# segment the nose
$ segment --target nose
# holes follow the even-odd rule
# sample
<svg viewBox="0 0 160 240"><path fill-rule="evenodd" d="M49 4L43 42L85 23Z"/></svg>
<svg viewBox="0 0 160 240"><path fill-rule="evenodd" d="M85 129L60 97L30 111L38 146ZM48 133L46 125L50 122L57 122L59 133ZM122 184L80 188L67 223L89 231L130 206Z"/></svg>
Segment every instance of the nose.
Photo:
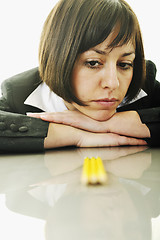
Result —
<svg viewBox="0 0 160 240"><path fill-rule="evenodd" d="M118 76L117 68L116 64L112 63L108 63L110 64L106 64L106 66L104 66L104 67L101 78L101 84L102 88L109 88L110 90L114 90L119 87L119 83Z"/></svg>

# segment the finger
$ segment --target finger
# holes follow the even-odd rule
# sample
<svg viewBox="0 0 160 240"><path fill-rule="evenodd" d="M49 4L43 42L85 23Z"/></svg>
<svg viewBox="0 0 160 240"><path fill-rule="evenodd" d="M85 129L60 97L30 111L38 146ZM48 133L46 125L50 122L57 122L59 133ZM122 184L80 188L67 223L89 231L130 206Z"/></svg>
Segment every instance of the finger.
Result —
<svg viewBox="0 0 160 240"><path fill-rule="evenodd" d="M78 143L78 146L81 147L107 147L122 146L126 146L133 145L131 146L147 145L147 144L144 140L122 136L113 133L101 134L90 133L90 134L86 132L85 135L83 134Z"/></svg>
<svg viewBox="0 0 160 240"><path fill-rule="evenodd" d="M87 130L89 131L90 129L91 124L89 124L92 120L87 118L87 117L83 115L79 115L75 112L67 111L69 112L63 112L51 113L47 113L41 114L40 118L43 120L51 122L63 124L71 126L82 129ZM91 131L93 130L91 127ZM89 120L89 123L88 122Z"/></svg>
<svg viewBox="0 0 160 240"><path fill-rule="evenodd" d="M134 145L132 146L138 145L136 146L141 145L147 145L147 142L141 139L139 139L127 137L120 136L119 146L120 145Z"/></svg>
<svg viewBox="0 0 160 240"><path fill-rule="evenodd" d="M27 113L27 116L38 118L39 118L46 121L51 122L55 122L59 123L59 121L55 121L54 113L47 113L43 112L45 113Z"/></svg>
<svg viewBox="0 0 160 240"><path fill-rule="evenodd" d="M42 120L50 122L56 122L54 123L58 122L56 123L62 123L59 121L55 121L55 118L54 113L43 113L45 114L41 114L40 117Z"/></svg>
<svg viewBox="0 0 160 240"><path fill-rule="evenodd" d="M73 117L75 116L69 113L62 112L58 113L58 112L56 113L46 113L41 115L41 119L47 121L57 123L68 125L76 127L77 123L78 124L76 119L78 118Z"/></svg>
<svg viewBox="0 0 160 240"><path fill-rule="evenodd" d="M43 113L32 113L29 112L25 114L30 117L41 118L41 114Z"/></svg>

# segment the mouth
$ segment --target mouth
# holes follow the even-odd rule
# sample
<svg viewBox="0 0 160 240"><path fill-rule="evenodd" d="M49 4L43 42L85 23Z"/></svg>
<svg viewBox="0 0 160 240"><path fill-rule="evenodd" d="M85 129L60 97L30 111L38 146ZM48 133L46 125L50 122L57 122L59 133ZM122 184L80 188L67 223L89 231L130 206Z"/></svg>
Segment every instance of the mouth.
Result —
<svg viewBox="0 0 160 240"><path fill-rule="evenodd" d="M117 102L119 100L115 98L108 99L110 98L106 98L102 99L94 100L96 102Z"/></svg>
<svg viewBox="0 0 160 240"><path fill-rule="evenodd" d="M108 99L110 98L104 98L102 99L94 100L93 102L97 103L98 104L103 106L110 107L114 106L118 101L118 99L114 98Z"/></svg>

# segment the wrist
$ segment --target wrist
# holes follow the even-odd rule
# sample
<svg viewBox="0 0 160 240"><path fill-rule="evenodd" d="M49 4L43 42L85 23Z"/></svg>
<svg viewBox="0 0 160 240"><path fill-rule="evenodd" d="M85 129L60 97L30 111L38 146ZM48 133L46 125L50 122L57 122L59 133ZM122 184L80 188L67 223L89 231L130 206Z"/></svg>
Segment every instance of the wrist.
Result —
<svg viewBox="0 0 160 240"><path fill-rule="evenodd" d="M60 147L69 146L77 146L77 144L79 140L79 133L78 135L79 130L73 127L61 124L50 123L49 125L48 132L47 136L44 141L44 148L47 149Z"/></svg>

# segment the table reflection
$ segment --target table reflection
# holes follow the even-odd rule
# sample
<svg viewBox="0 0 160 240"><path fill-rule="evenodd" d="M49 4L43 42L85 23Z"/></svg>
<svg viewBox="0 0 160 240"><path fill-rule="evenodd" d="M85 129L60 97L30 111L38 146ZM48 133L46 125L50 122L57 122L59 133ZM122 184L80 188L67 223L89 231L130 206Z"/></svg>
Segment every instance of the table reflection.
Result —
<svg viewBox="0 0 160 240"><path fill-rule="evenodd" d="M160 178L160 164L158 160L159 150L155 149L149 149L143 146L138 147L97 148L78 149L74 148L59 149L46 152L45 154L5 156L1 156L0 166L4 173L0 175L0 191L6 195L6 204L9 209L24 215L46 220L45 235L45 240L52 240L71 239L82 240L99 239L122 240L129 239L144 240L151 239L151 218L159 215L160 205L160 192L159 188ZM80 183L80 179L84 157L100 156L104 163L105 168L108 173L108 181L106 185L98 186L85 186Z"/></svg>

